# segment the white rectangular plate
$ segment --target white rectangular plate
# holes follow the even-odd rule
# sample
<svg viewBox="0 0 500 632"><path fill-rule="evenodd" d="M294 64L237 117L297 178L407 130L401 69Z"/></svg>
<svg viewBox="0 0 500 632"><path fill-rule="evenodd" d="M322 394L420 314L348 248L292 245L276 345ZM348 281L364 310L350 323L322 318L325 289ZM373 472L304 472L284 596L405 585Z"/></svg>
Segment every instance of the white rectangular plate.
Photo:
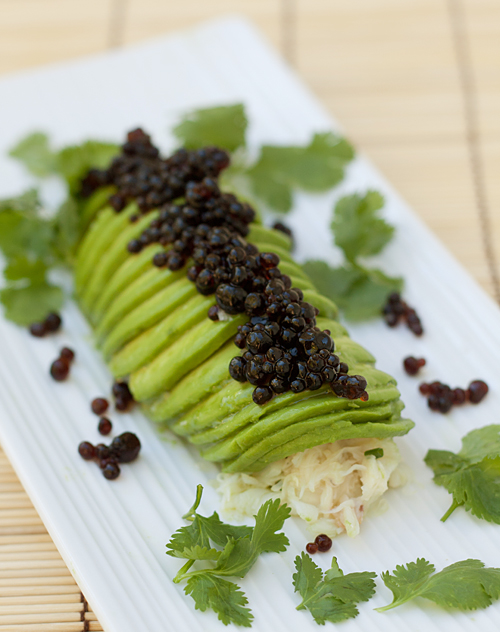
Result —
<svg viewBox="0 0 500 632"><path fill-rule="evenodd" d="M142 457L111 484L103 479L98 468L78 458L76 447L83 438L98 443L95 417L89 411L90 398L109 393L110 375L92 344L89 329L74 303L65 308L63 333L37 341L25 331L0 318L0 440L62 555L107 632L213 631L224 629L214 614L195 612L192 601L172 581L180 562L165 555L165 545L173 531L183 524L181 516L192 503L197 482L207 484L216 471L179 442L161 436L140 413L113 417L115 431L135 430L143 442ZM379 367L398 377L408 416L416 420L416 429L397 442L414 475L407 488L387 493L389 510L366 521L358 538L339 537L332 548L345 572L372 570L378 573L424 556L440 569L451 562L475 557L500 568L499 527L477 520L458 509L445 525L438 520L451 503L447 491L432 484L430 471L422 461L428 448L459 450L461 437L471 429L496 422L500 403L498 361L500 354L500 311L367 161L359 156L349 168L344 183L328 196L299 195L289 221L298 238L298 257L337 260L328 226L334 200L345 193L375 188L387 196L386 217L397 226L397 237L378 262L388 272L406 277L405 297L420 312L427 333L419 340L406 329L389 330L381 321L350 327L353 337L375 353ZM337 127L299 81L245 21L233 19L211 23L196 30L120 51L6 78L0 82L0 196L16 194L31 183L18 164L6 157L7 149L31 130L46 130L58 145L93 137L121 142L126 131L140 124L166 152L175 146L169 130L184 109L244 101L251 119L251 145L306 142L312 133ZM310 538L299 522L290 519L285 526L292 543L286 554L263 556L242 584L255 616L254 631L318 630L309 613L294 610L299 601L292 588L293 560ZM372 609L390 602L390 593L379 579L376 597L360 607L360 616L341 625L345 632L367 630L496 630L500 625L500 603L476 613L448 613L427 602L413 603L382 615ZM419 380L403 374L402 359L411 354L428 358L423 380L441 379L452 385L467 385L471 379L485 378L492 390L481 406L465 406L445 416L431 413L417 390ZM77 359L69 382L57 385L48 375L48 367L64 343L76 349ZM217 506L217 495L207 486L201 510L211 513ZM50 181L43 190L53 202L61 193ZM326 568L332 556L318 555L314 558Z"/></svg>

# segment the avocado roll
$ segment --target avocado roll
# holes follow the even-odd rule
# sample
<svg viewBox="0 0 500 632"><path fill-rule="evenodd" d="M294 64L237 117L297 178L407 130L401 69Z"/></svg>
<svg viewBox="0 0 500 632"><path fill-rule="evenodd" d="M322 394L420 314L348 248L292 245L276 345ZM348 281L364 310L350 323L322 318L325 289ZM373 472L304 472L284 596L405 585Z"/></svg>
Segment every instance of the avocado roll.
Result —
<svg viewBox="0 0 500 632"><path fill-rule="evenodd" d="M344 531L355 536L367 510L395 480L400 455L392 438L406 434L414 424L400 415L403 407L395 379L376 369L374 356L352 340L337 318L337 307L320 293L291 254L291 238L283 232L263 226L250 205L219 189L218 175L230 163L227 153L214 147L188 151L183 148L164 160L142 129L130 132L121 153L105 171L91 170L83 181L82 192L91 199L107 187L113 193L90 221L76 254L76 296L95 333L95 338L116 380L126 383L135 400L152 421L198 447L202 457L220 466L218 485L225 510L252 515L264 500L277 497L317 530L334 535Z"/></svg>

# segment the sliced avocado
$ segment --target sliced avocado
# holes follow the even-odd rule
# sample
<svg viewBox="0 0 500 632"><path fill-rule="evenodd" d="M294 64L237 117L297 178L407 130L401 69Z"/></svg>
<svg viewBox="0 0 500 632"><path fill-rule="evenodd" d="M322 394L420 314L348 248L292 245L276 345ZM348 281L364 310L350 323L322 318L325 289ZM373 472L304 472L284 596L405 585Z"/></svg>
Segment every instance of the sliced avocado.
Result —
<svg viewBox="0 0 500 632"><path fill-rule="evenodd" d="M149 225L154 217L158 217L158 212L153 211L121 230L106 250L101 256L98 264L82 291L81 296L81 302L87 312L90 312L92 307L103 289L105 284L114 272L130 255L127 249L127 245L133 238L138 238L141 234Z"/></svg>
<svg viewBox="0 0 500 632"><path fill-rule="evenodd" d="M171 344L190 328L207 318L207 311L215 302L214 298L196 294L155 325L134 338L113 356L109 364L110 369L115 377L125 376L137 370L157 356L159 352L163 350Z"/></svg>
<svg viewBox="0 0 500 632"><path fill-rule="evenodd" d="M214 322L207 319L195 326L147 365L130 375L129 386L135 400L141 402L159 395L164 391L169 390L185 375L200 364L236 334L238 326L246 323L248 317L244 314L238 314L226 321Z"/></svg>
<svg viewBox="0 0 500 632"><path fill-rule="evenodd" d="M178 271L173 272L165 268L152 267L135 280L116 297L107 309L95 331L96 338L100 342L110 332L112 328L118 324L123 317L142 303L163 289L181 279L185 279L186 272L184 268Z"/></svg>
<svg viewBox="0 0 500 632"><path fill-rule="evenodd" d="M134 257L128 257L115 272L105 286L96 303L92 311L95 322L99 322L108 307L111 303L121 292L146 271L150 270L153 257L158 253L164 251L164 248L158 244L150 244Z"/></svg>
<svg viewBox="0 0 500 632"><path fill-rule="evenodd" d="M292 243L291 239L287 235L280 231L260 225L252 223L248 234L245 239L250 243L254 244L261 243L266 243L282 249L287 252L291 252Z"/></svg>
<svg viewBox="0 0 500 632"><path fill-rule="evenodd" d="M108 335L102 346L102 352L107 359L125 344L141 333L153 326L188 300L197 295L196 286L186 278L181 278L155 294L127 314Z"/></svg>

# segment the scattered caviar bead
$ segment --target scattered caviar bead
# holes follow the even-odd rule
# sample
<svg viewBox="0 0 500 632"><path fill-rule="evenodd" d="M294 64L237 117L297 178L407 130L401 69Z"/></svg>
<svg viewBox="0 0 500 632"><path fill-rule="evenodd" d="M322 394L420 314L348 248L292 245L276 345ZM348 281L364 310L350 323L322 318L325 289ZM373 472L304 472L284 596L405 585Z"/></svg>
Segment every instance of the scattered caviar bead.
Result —
<svg viewBox="0 0 500 632"><path fill-rule="evenodd" d="M52 364L50 369L50 373L53 379L57 381L62 381L66 380L68 376L70 371L70 367L69 363L66 359L62 358L57 358Z"/></svg>
<svg viewBox="0 0 500 632"><path fill-rule="evenodd" d="M466 392L464 389L460 388L455 388L452 392L452 400L454 405L461 405L465 403L466 401Z"/></svg>
<svg viewBox="0 0 500 632"><path fill-rule="evenodd" d="M95 447L91 443L87 441L82 441L78 447L78 451L81 457L86 460L91 460L95 458Z"/></svg>
<svg viewBox="0 0 500 632"><path fill-rule="evenodd" d="M212 305L209 309L207 314L209 319L213 321L218 321L219 319L219 309L217 305Z"/></svg>
<svg viewBox="0 0 500 632"><path fill-rule="evenodd" d="M92 400L91 405L91 409L93 413L97 415L101 415L106 412L109 406L109 402L104 398L99 397Z"/></svg>
<svg viewBox="0 0 500 632"><path fill-rule="evenodd" d="M108 480L113 480L117 478L120 474L120 469L117 463L115 462L108 462L102 472L104 477Z"/></svg>
<svg viewBox="0 0 500 632"><path fill-rule="evenodd" d="M468 389L467 388L468 399L471 403L476 404L480 402L485 397L489 390L488 385L484 381L480 380L475 380L470 383Z"/></svg>
<svg viewBox="0 0 500 632"><path fill-rule="evenodd" d="M120 412L125 412L129 410L131 406L132 400L129 399L122 396L120 396L116 398L115 403L115 409Z"/></svg>
<svg viewBox="0 0 500 632"><path fill-rule="evenodd" d="M35 322L37 323L33 323L30 327L29 330L32 336L37 337L44 337L47 333L47 331L45 323L39 322Z"/></svg>
<svg viewBox="0 0 500 632"><path fill-rule="evenodd" d="M60 355L60 357L68 361L68 362L72 362L75 358L75 354L73 350L67 347L65 347L61 350Z"/></svg>
<svg viewBox="0 0 500 632"><path fill-rule="evenodd" d="M48 332L53 333L59 330L62 324L62 320L58 313L50 313L45 320L45 327Z"/></svg>
<svg viewBox="0 0 500 632"><path fill-rule="evenodd" d="M238 356L232 359L229 365L229 370L230 376L234 379L238 381L243 382L247 381L246 372L246 361L242 357Z"/></svg>
<svg viewBox="0 0 500 632"><path fill-rule="evenodd" d="M138 221L139 217L140 216L136 214L132 214L129 219L130 223L136 223Z"/></svg>
<svg viewBox="0 0 500 632"><path fill-rule="evenodd" d="M112 423L109 419L105 417L101 417L98 424L98 432L102 435L107 435L111 432L112 428Z"/></svg>
<svg viewBox="0 0 500 632"><path fill-rule="evenodd" d="M126 432L113 439L110 449L120 463L125 463L130 462L136 459L141 449L141 443L137 436L134 433Z"/></svg>
<svg viewBox="0 0 500 632"><path fill-rule="evenodd" d="M109 456L98 461L98 465L101 469L105 469L106 466L111 463L116 464L117 464L117 462L116 457L114 457L110 452Z"/></svg>
<svg viewBox="0 0 500 632"><path fill-rule="evenodd" d="M410 357L405 358L403 362L404 368L407 374L413 376L417 374L420 369L426 364L426 360L423 358L418 359L412 356L408 356Z"/></svg>
<svg viewBox="0 0 500 632"><path fill-rule="evenodd" d="M131 253L137 253L141 251L143 246L143 245L141 241L137 239L134 239L129 242L127 246L127 250Z"/></svg>
<svg viewBox="0 0 500 632"><path fill-rule="evenodd" d="M101 461L110 457L111 455L110 447L102 443L95 446L95 458L99 461Z"/></svg>
<svg viewBox="0 0 500 632"><path fill-rule="evenodd" d="M332 546L332 541L330 537L324 534L320 534L315 538L315 542L314 542L317 546L319 551L322 552L326 552L330 550Z"/></svg>
<svg viewBox="0 0 500 632"><path fill-rule="evenodd" d="M419 390L421 394L426 395L430 393L430 385L426 383L421 383L419 387Z"/></svg>
<svg viewBox="0 0 500 632"><path fill-rule="evenodd" d="M319 549L317 544L314 542L310 542L305 547L307 552L312 555L313 554L317 553Z"/></svg>
<svg viewBox="0 0 500 632"><path fill-rule="evenodd" d="M408 327L415 335L420 336L423 334L423 327L420 319L415 309L410 307L406 302L402 300L401 296L397 291L389 295L386 302L382 310L382 314L387 325L394 328L401 320L405 321Z"/></svg>

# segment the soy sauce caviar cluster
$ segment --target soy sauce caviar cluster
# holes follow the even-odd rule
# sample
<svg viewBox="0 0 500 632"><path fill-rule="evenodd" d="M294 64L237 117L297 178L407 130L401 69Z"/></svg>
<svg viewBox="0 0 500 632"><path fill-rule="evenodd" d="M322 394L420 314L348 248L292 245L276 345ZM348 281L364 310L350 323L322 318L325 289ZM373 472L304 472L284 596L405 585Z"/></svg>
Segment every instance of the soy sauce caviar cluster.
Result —
<svg viewBox="0 0 500 632"><path fill-rule="evenodd" d="M88 197L99 187L107 185L116 185L117 191L108 201L117 212L122 211L128 201L135 200L141 212L145 213L184 195L187 183L200 182L204 177L216 177L229 163L229 155L224 151L213 146L191 151L180 149L167 159L160 158L159 151L151 142L151 137L139 128L128 133L126 142L122 147L122 153L113 160L109 168L105 170L91 169L82 182L81 193L82 197Z"/></svg>
<svg viewBox="0 0 500 632"><path fill-rule="evenodd" d="M59 314L55 313L50 313L43 322L36 322L31 325L29 329L30 333L35 337L43 337L51 333L56 333L60 328L62 324L62 320Z"/></svg>
<svg viewBox="0 0 500 632"><path fill-rule="evenodd" d="M401 296L397 291L389 295L386 303L382 311L386 324L391 327L395 327L399 322L405 322L409 329L417 336L421 336L424 330L420 319L415 309L410 307L406 302L402 300Z"/></svg>
<svg viewBox="0 0 500 632"><path fill-rule="evenodd" d="M442 413L447 413L454 406L462 405L467 402L478 404L485 397L489 390L488 384L481 380L473 380L467 389L458 388L452 389L447 385L441 382L437 381L430 383L422 383L419 388L420 392L428 398L428 405L431 410Z"/></svg>
<svg viewBox="0 0 500 632"><path fill-rule="evenodd" d="M139 252L148 244L157 243L170 248L155 255L153 262L157 267L166 267L174 271L182 268L197 248L205 246L211 229L215 227L224 228L237 235L246 236L249 230L248 224L255 219L255 212L248 204L240 203L233 194L221 194L215 179L206 177L200 182L189 182L185 191L185 204L167 204L162 207L160 214L142 234L139 238L128 243L128 250L133 253ZM208 241L215 246L217 241L217 233L213 233Z"/></svg>
<svg viewBox="0 0 500 632"><path fill-rule="evenodd" d="M135 401L127 383L123 381L115 381L112 388L112 393L115 400L115 407L117 411L122 412L126 412L134 405Z"/></svg>
<svg viewBox="0 0 500 632"><path fill-rule="evenodd" d="M102 444L94 445L88 441L84 441L79 444L78 451L81 457L86 460L95 460L102 471L104 477L110 480L116 479L120 474L120 469L119 464L128 463L136 459L139 454L141 447L140 441L134 433L126 432L114 438L109 446Z"/></svg>
<svg viewBox="0 0 500 632"><path fill-rule="evenodd" d="M315 542L311 542L306 545L306 551L310 554L314 554L318 552L318 551L322 552L326 552L330 550L332 546L332 541L330 537L324 534L321 534L316 537Z"/></svg>
<svg viewBox="0 0 500 632"><path fill-rule="evenodd" d="M409 375L413 376L417 374L422 367L426 365L426 360L423 358L417 358L410 356L403 360L403 365L405 372Z"/></svg>
<svg viewBox="0 0 500 632"><path fill-rule="evenodd" d="M71 364L75 357L74 351L67 347L64 347L61 351L59 356L51 365L50 370L50 374L53 379L57 381L65 381L68 377L70 372Z"/></svg>

